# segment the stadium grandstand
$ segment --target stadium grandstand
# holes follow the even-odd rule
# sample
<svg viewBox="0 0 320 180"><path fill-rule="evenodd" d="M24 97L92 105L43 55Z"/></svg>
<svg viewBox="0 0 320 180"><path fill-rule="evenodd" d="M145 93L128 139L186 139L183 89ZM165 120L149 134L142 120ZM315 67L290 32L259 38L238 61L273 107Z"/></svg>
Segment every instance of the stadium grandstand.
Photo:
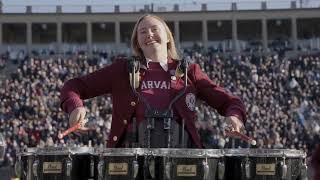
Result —
<svg viewBox="0 0 320 180"><path fill-rule="evenodd" d="M179 1L167 4L161 3L136 4L128 3L69 5L54 4L46 5L12 5L0 2L0 134L4 142L0 142L1 161L0 178L13 179L18 177L14 170L19 150L29 147L66 146L70 145L83 146L104 147L109 138L112 108L111 97L107 96L91 99L85 102L89 110L87 115L93 130L84 135L71 134L62 141L57 138L58 133L68 128L68 117L60 108L59 103L60 89L66 80L89 73L108 65L118 56L131 56L131 35L135 22L141 15L149 13L158 15L166 20L172 32L180 52L185 57L190 57L191 62L198 63L211 79L242 99L246 106L248 119L245 125L245 134L257 140L257 149L292 149L303 150L307 156L306 161L309 179L313 173L310 166L310 158L320 139L320 1L314 0L304 1L279 1L273 5L266 1L218 3L207 1ZM236 148L249 148L248 144L225 136L223 129L226 125L221 116L211 108L202 102L197 102L198 119L196 126L206 148L211 149Z"/></svg>

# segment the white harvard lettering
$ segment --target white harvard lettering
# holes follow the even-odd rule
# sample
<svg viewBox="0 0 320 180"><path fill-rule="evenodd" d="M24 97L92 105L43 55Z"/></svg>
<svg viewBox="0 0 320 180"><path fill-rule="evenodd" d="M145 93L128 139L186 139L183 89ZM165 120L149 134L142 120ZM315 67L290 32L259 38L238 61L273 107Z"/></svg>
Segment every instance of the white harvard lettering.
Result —
<svg viewBox="0 0 320 180"><path fill-rule="evenodd" d="M160 89L170 89L169 86L168 87L165 81L163 81L161 85Z"/></svg>
<svg viewBox="0 0 320 180"><path fill-rule="evenodd" d="M153 89L153 82L155 81L147 81L148 87L148 89Z"/></svg>
<svg viewBox="0 0 320 180"><path fill-rule="evenodd" d="M142 85L141 89L147 89L147 87L145 81L142 81Z"/></svg>
<svg viewBox="0 0 320 180"><path fill-rule="evenodd" d="M142 83L141 90L148 89L170 89L170 82L162 81L142 81Z"/></svg>
<svg viewBox="0 0 320 180"><path fill-rule="evenodd" d="M160 81L156 81L155 83L154 81L155 87L155 88L159 88L160 86L161 81L160 83Z"/></svg>

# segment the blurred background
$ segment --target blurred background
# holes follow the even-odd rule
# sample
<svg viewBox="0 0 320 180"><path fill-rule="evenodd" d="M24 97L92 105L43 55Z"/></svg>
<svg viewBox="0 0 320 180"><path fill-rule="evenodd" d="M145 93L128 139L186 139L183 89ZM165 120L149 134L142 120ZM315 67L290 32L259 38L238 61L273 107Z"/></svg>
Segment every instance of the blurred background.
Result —
<svg viewBox="0 0 320 180"><path fill-rule="evenodd" d="M257 139L257 148L278 148L304 150L309 158L316 145L320 143L320 0L277 0L261 1L253 0L223 1L205 0L193 1L185 0L157 1L147 0L141 1L115 0L106 2L101 0L79 1L72 0L38 1L3 0L0 4L0 157L0 176L9 179L15 176L13 169L17 152L20 148L73 145L84 146L90 142L95 148L105 146L110 128L112 107L111 98L107 96L87 100L86 104L89 109L87 116L95 129L82 136L72 134L61 141L57 139L57 133L68 128L68 117L59 107L59 91L65 81L74 77L87 74L112 63L115 58L120 55L131 56L130 42L131 34L136 20L145 13L153 13L164 18L172 31L180 53L185 57L189 56L192 62L198 63L211 79L242 99L246 105L248 118L246 125L246 134ZM225 137L223 118L203 102L198 102L197 108L198 120L196 125L206 148L243 148L249 146L239 140L231 143L231 139Z"/></svg>

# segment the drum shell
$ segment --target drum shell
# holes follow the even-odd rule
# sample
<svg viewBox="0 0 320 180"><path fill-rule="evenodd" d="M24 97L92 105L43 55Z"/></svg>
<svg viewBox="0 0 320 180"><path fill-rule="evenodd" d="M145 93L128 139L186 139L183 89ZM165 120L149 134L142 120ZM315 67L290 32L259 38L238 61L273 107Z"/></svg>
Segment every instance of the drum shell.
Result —
<svg viewBox="0 0 320 180"><path fill-rule="evenodd" d="M33 179L42 180L77 180L81 179L92 180L96 180L97 169L95 167L96 159L94 155L90 153L82 152L79 154L75 153L71 154L63 152L56 151L52 152L45 152L45 150L38 149L37 151L31 153L29 152L19 154L20 158L20 164L21 168L20 177L21 180L35 180ZM37 178L33 171L33 166L36 162L38 160L37 173ZM67 162L69 161L71 165L70 176L67 176ZM57 167L53 170L48 169L49 165Z"/></svg>
<svg viewBox="0 0 320 180"><path fill-rule="evenodd" d="M99 169L99 163L102 164L102 179L107 180L132 180L134 175L133 165L134 161L137 161L139 165L139 171L137 176L136 179L142 178L143 177L142 172L143 162L143 158L144 150L140 148L108 148L104 149L98 149L95 154L98 154L97 159L96 169Z"/></svg>
<svg viewBox="0 0 320 180"><path fill-rule="evenodd" d="M176 180L194 180L203 179L204 177L204 173L203 162L206 161L205 158L171 158L165 162L169 162L168 161L172 163L172 170L171 177ZM210 170L209 172L208 179L211 180L216 180L217 178L217 168L219 160L218 158L208 158L207 161ZM178 167L182 165L183 166L188 165L186 166L191 166L196 167L196 171L195 175L189 177L184 175L179 175L178 168Z"/></svg>
<svg viewBox="0 0 320 180"><path fill-rule="evenodd" d="M208 180L217 180L217 170L218 162L223 160L223 155L221 150L214 150L192 149L177 149L155 148L146 149L142 148L131 149L127 148L109 148L96 153L101 155L99 155L99 161L102 161L104 165L103 168L103 179L108 180L133 180L133 161L135 161L139 164L139 168L138 173L136 179L141 179L145 178L149 179L152 177L149 170L152 165L150 164L154 164L154 179L161 180L168 179L166 175L166 166L169 162L171 171L169 172L171 179L178 180L190 180L203 179L204 170L203 165L204 162L208 163L210 171L209 170ZM191 166L196 167L196 175L192 176L184 176L178 173L177 168L180 166ZM109 169L111 163L125 164L126 167L123 174L110 174Z"/></svg>
<svg viewBox="0 0 320 180"><path fill-rule="evenodd" d="M20 161L15 163L19 163L21 167L20 173L19 175L21 180L29 180L34 179L34 177L32 171L32 165L34 161L34 158L36 158L32 155L21 155L20 157Z"/></svg>
<svg viewBox="0 0 320 180"><path fill-rule="evenodd" d="M285 177L286 180L300 180L301 169L305 157L302 151L290 150L263 149L261 150L238 150L231 152L229 150L225 150L225 155L226 169L225 178L226 180L239 179L244 180L248 179L257 180L278 180L282 179L282 165L284 162L287 167L287 174ZM275 169L269 172L270 174L263 172L259 172L259 165L261 168L261 165L274 166ZM246 167L244 166L249 162L250 166L249 170L250 178L246 178Z"/></svg>
<svg viewBox="0 0 320 180"><path fill-rule="evenodd" d="M98 159L98 165L100 161L103 161L103 169L102 173L103 179L108 180L130 180L134 179L132 178L134 174L133 169L133 161L138 160L139 166L140 167L142 167L143 163L142 165L143 160L141 158L143 157L138 157L137 160L135 156L104 156L99 158ZM116 173L114 170L117 165L119 169ZM139 171L141 171L141 168L139 168Z"/></svg>
<svg viewBox="0 0 320 180"><path fill-rule="evenodd" d="M204 168L204 164L208 164L209 169L207 178L210 180L214 180L218 179L218 163L224 163L223 155L221 150L215 150L193 149L160 149L158 153L154 153L155 155L164 158L162 167L165 167L168 162L171 166L170 178L176 180L193 180L204 179L204 174L205 170ZM165 175L165 170L164 173Z"/></svg>

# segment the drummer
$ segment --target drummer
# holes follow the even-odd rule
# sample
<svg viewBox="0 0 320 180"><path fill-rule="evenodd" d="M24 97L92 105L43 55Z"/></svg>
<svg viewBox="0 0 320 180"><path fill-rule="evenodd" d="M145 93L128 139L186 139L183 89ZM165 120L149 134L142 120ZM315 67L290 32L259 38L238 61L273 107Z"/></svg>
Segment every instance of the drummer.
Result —
<svg viewBox="0 0 320 180"><path fill-rule="evenodd" d="M107 147L172 147L203 148L199 135L195 126L196 116L195 108L197 99L201 99L223 116L230 127L230 130L240 132L244 127L244 123L246 119L246 114L244 105L240 98L232 95L209 79L207 75L203 72L198 64L189 64L181 57L177 51L172 33L163 19L155 15L147 14L139 18L134 27L131 39L131 46L133 55L139 60L135 61L130 58L119 58L111 65L84 76L75 78L67 81L61 89L61 108L70 115L69 120L69 125L73 126L77 123L83 123L86 115L86 109L83 104L83 100L111 93L113 106L112 121ZM86 131L86 127L82 127L79 131Z"/></svg>

